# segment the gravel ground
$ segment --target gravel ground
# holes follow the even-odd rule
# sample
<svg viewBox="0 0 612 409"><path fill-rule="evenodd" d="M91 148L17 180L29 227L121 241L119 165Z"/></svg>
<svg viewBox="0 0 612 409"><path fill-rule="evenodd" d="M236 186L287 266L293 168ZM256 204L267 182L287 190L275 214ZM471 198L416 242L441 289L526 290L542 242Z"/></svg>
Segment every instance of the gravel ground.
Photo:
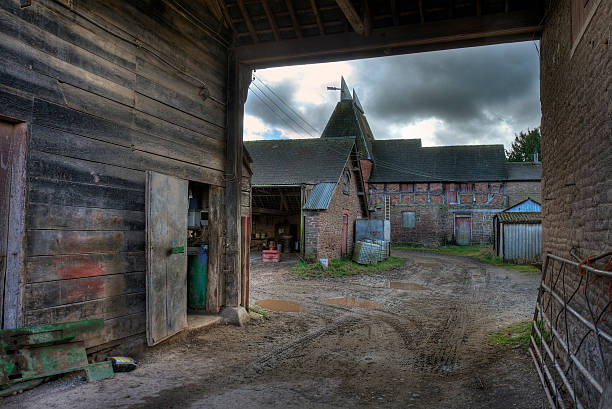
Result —
<svg viewBox="0 0 612 409"><path fill-rule="evenodd" d="M491 266L469 258L420 251L402 250L393 255L407 259L406 265L398 270L332 279L302 279L287 272L293 263L265 264L253 259L251 265L251 301L282 299L301 303L304 312L270 312L270 319L250 322L246 327L220 326L186 334L147 351L137 371L118 374L112 379L88 384L73 378L46 383L33 390L0 401L2 407L13 408L196 408L203 407L226 408L244 407L269 408L318 407L485 408L544 408L544 396L526 349L490 345L486 335L514 322L531 319L540 275ZM346 297L352 305L361 300L368 301L367 307L327 303L325 299Z"/></svg>

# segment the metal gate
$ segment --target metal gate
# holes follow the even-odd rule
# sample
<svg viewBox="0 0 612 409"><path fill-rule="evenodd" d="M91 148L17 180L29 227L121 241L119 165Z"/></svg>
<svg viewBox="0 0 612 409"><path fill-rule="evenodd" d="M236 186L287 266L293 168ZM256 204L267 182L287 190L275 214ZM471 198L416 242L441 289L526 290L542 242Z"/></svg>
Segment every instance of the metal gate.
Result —
<svg viewBox="0 0 612 409"><path fill-rule="evenodd" d="M612 408L611 366L612 362L612 337L609 323L612 319L612 301L610 297L612 272L601 270L592 266L597 262L612 254L608 253L600 256L588 258L579 263L550 254L546 255L543 267L543 274L534 315L529 349L551 408ZM606 266L606 270L612 265L612 258Z"/></svg>

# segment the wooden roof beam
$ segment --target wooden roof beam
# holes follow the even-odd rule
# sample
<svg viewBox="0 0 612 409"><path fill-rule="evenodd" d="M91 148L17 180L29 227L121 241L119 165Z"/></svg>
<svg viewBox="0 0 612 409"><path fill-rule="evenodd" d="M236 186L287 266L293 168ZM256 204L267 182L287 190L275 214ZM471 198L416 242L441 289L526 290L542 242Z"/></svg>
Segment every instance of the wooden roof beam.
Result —
<svg viewBox="0 0 612 409"><path fill-rule="evenodd" d="M316 20L319 30L321 36L323 36L326 34L324 28L316 2L316 0L310 0L312 10L315 16Z"/></svg>
<svg viewBox="0 0 612 409"><path fill-rule="evenodd" d="M297 18L297 15L293 6L292 0L285 0L286 6L290 15L292 22L297 38L302 38L302 33L301 31L299 22Z"/></svg>
<svg viewBox="0 0 612 409"><path fill-rule="evenodd" d="M270 26L274 36L274 37L277 42L280 38L278 27L275 20L271 10L269 6L268 0L262 0L262 4Z"/></svg>
<svg viewBox="0 0 612 409"><path fill-rule="evenodd" d="M399 24L399 14L397 4L397 0L391 0L391 7L393 19L393 22L394 26L400 25Z"/></svg>
<svg viewBox="0 0 612 409"><path fill-rule="evenodd" d="M294 64L316 63L361 58L439 50L538 39L542 30L542 17L540 9L528 10L462 18L454 20L395 26L387 28L373 29L371 36L365 37L352 32L316 37L240 46L236 50L241 61L253 68L262 68Z"/></svg>
<svg viewBox="0 0 612 409"><path fill-rule="evenodd" d="M421 24L424 24L425 20L423 5L423 0L419 0L418 3L420 20Z"/></svg>
<svg viewBox="0 0 612 409"><path fill-rule="evenodd" d="M364 0L363 20L364 30L364 35L367 36L371 35L372 27L372 15L369 3L369 0Z"/></svg>
<svg viewBox="0 0 612 409"><path fill-rule="evenodd" d="M234 25L231 17L229 13L224 0L217 0L217 2L222 11L224 18L226 22L229 27L233 32L234 34L238 33Z"/></svg>
<svg viewBox="0 0 612 409"><path fill-rule="evenodd" d="M254 43L259 43L259 39L257 35L256 31L249 16L245 6L243 0L237 0L237 3L240 9L241 14L245 22L250 33Z"/></svg>
<svg viewBox="0 0 612 409"><path fill-rule="evenodd" d="M336 0L336 2L351 25L354 31L362 36L365 32L365 27L363 22L361 18L353 6L350 0Z"/></svg>

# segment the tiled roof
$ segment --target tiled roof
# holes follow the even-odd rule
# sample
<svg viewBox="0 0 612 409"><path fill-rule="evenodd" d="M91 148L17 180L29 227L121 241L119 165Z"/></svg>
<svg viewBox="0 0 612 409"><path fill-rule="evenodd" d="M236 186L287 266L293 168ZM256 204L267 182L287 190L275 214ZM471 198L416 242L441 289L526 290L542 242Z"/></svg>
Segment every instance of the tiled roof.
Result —
<svg viewBox="0 0 612 409"><path fill-rule="evenodd" d="M254 186L273 185L314 184L329 182L337 183L355 143L354 138L335 138L323 139L310 139L250 141L243 142L253 161L252 167L253 171L252 183Z"/></svg>
<svg viewBox="0 0 612 409"><path fill-rule="evenodd" d="M373 148L374 164L369 183L389 183L432 182L437 181L458 182L499 181L506 179L505 170L505 157L503 145L473 145L453 146L421 147L419 139L398 139L394 140L379 140L373 142Z"/></svg>
<svg viewBox="0 0 612 409"><path fill-rule="evenodd" d="M501 223L514 224L537 224L541 223L541 212L502 212L496 214L496 215Z"/></svg>
<svg viewBox="0 0 612 409"><path fill-rule="evenodd" d="M303 207L304 210L325 210L327 209L335 191L337 183L320 183L315 185L307 199Z"/></svg>
<svg viewBox="0 0 612 409"><path fill-rule="evenodd" d="M327 123L323 132L320 138L334 138L351 136L356 138L356 143L358 151L362 158L367 158L369 153L371 157L372 142L374 138L368 122L365 115L354 105L353 100L345 100L337 103L336 107Z"/></svg>
<svg viewBox="0 0 612 409"><path fill-rule="evenodd" d="M512 181L537 181L541 180L542 176L542 163L526 162L506 162L506 172L507 180Z"/></svg>

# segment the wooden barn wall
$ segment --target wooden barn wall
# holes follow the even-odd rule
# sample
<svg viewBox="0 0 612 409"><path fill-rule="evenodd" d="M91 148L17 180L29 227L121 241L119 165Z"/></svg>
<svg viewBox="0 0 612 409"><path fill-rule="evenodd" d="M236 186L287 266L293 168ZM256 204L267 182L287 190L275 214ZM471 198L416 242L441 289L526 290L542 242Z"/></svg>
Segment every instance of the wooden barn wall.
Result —
<svg viewBox="0 0 612 409"><path fill-rule="evenodd" d="M106 320L105 328L87 340L88 347L136 335L145 332L145 171L149 170L223 187L225 127L226 48L162 1L82 0L65 1L35 0L27 7L20 7L20 0L0 0L0 115L25 121L28 128L28 184L26 280L23 325L30 325L101 317ZM204 101L199 95L204 86L211 96Z"/></svg>

